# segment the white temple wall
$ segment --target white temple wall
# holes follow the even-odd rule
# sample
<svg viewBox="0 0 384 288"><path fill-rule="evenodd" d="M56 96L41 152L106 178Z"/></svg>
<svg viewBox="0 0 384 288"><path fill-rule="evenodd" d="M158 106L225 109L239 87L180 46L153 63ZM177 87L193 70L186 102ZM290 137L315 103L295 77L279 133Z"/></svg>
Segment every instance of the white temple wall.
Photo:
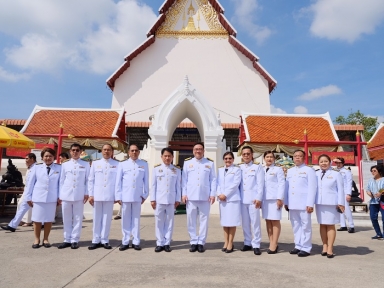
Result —
<svg viewBox="0 0 384 288"><path fill-rule="evenodd" d="M270 106L268 82L253 68L252 62L229 43L227 39L173 39L157 38L153 44L130 62L130 67L116 80L112 102L112 108L119 108L125 106L127 113L126 121L149 121L149 116L155 114L159 105L167 98L187 74L194 86L208 101L214 108L226 112L220 112L221 121L225 123L235 123L239 121L238 117L244 108L248 111L270 113ZM142 110L146 110L132 115L128 114ZM225 113L235 116L230 116Z"/></svg>

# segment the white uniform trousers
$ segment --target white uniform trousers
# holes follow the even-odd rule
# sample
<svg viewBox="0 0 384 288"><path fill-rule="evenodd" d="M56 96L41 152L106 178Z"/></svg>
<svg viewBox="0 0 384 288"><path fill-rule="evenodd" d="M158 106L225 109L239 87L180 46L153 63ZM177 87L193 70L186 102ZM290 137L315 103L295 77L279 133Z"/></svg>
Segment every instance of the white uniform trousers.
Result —
<svg viewBox="0 0 384 288"><path fill-rule="evenodd" d="M346 223L345 218L346 217L349 224L349 228L354 228L354 223L352 213L349 204L349 202L345 200L345 209L344 213L340 213L340 226L342 227L346 227Z"/></svg>
<svg viewBox="0 0 384 288"><path fill-rule="evenodd" d="M27 201L24 201L24 199L23 194L19 200L15 217L12 219L8 225L11 227L16 229L20 223L22 221L26 223L31 223L32 221L31 219L32 211L31 207L28 205Z"/></svg>
<svg viewBox="0 0 384 288"><path fill-rule="evenodd" d="M77 201L66 201L62 200L62 214L63 222L64 238L64 242L70 243L79 242L80 237L81 233L83 216L84 206L83 200Z"/></svg>
<svg viewBox="0 0 384 288"><path fill-rule="evenodd" d="M306 212L306 210L289 210L289 213L292 226L294 235L295 248L299 250L306 251L304 252L310 253L312 248L312 231L311 214Z"/></svg>
<svg viewBox="0 0 384 288"><path fill-rule="evenodd" d="M109 236L111 224L111 219L113 212L114 201L94 201L93 210L93 236L92 243L94 244L103 243L101 244L109 243Z"/></svg>
<svg viewBox="0 0 384 288"><path fill-rule="evenodd" d="M158 246L170 245L171 240L173 231L174 223L174 210L175 212L174 204L156 204L155 215L155 229L156 233L157 245Z"/></svg>
<svg viewBox="0 0 384 288"><path fill-rule="evenodd" d="M242 224L244 239L244 245L252 246L254 248L260 248L261 240L261 231L260 212L260 208L256 209L254 204L241 204Z"/></svg>
<svg viewBox="0 0 384 288"><path fill-rule="evenodd" d="M122 243L124 245L128 245L130 240L131 234L133 237L132 244L136 245L140 245L140 222L141 206L141 202L123 202L122 205L122 216L121 214L122 220L121 224L122 226L122 232L123 236Z"/></svg>
<svg viewBox="0 0 384 288"><path fill-rule="evenodd" d="M208 223L210 211L210 201L194 201L188 200L186 205L187 215L187 223L188 231L190 238L190 245L205 245L207 236L208 228ZM200 235L196 236L198 211L199 211L199 234Z"/></svg>

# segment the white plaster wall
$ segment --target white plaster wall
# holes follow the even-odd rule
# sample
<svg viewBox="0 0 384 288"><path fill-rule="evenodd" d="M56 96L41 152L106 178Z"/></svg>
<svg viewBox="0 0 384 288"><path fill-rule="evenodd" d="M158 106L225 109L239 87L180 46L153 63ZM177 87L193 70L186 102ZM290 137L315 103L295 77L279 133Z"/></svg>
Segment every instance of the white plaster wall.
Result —
<svg viewBox="0 0 384 288"><path fill-rule="evenodd" d="M150 115L155 114L158 107L146 110L153 106L160 105L180 84L187 74L190 82L207 100L214 108L226 112L221 114L222 123L234 123L239 122L238 116L243 109L257 113L270 113L270 107L268 83L253 67L251 61L230 44L227 39L175 39L157 38L155 42L132 61L129 68L116 80L112 102L112 108L119 108L124 105L127 112L126 121L148 121ZM143 110L147 111L128 115Z"/></svg>

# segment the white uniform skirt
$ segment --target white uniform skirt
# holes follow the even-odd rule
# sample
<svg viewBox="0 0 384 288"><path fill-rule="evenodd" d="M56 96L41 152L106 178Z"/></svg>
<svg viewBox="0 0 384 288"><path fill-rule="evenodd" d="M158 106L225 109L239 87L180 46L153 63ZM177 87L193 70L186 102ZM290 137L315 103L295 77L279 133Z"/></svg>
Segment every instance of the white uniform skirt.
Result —
<svg viewBox="0 0 384 288"><path fill-rule="evenodd" d="M316 204L316 208L315 206L316 212L317 220L319 224L330 225L338 224L340 221L340 214L336 209L336 205L328 205Z"/></svg>
<svg viewBox="0 0 384 288"><path fill-rule="evenodd" d="M53 222L55 217L57 203L55 202L49 203L37 202L33 202L32 215L32 221L35 222L42 222L46 223Z"/></svg>
<svg viewBox="0 0 384 288"><path fill-rule="evenodd" d="M271 200L263 200L262 205L262 215L263 219L270 220L281 220L282 216L282 210L283 208L278 209L277 204L277 200L275 199Z"/></svg>
<svg viewBox="0 0 384 288"><path fill-rule="evenodd" d="M232 227L241 226L241 206L240 201L227 202L225 201L219 201L220 215L220 222L221 226L226 227Z"/></svg>

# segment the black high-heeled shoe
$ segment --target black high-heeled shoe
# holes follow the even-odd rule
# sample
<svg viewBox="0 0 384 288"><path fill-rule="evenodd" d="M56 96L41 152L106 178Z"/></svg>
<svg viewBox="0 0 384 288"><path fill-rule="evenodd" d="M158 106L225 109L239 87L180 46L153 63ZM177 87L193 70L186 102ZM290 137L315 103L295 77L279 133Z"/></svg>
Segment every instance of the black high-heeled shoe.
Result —
<svg viewBox="0 0 384 288"><path fill-rule="evenodd" d="M222 248L221 250L222 252L226 252L227 250L227 248Z"/></svg>
<svg viewBox="0 0 384 288"><path fill-rule="evenodd" d="M226 249L225 253L232 253L234 250L234 246L232 246L232 249L228 250L230 249Z"/></svg>
<svg viewBox="0 0 384 288"><path fill-rule="evenodd" d="M269 249L267 249L267 254L276 254L278 250L278 245L274 251Z"/></svg>
<svg viewBox="0 0 384 288"><path fill-rule="evenodd" d="M335 254L327 254L327 258L332 259L330 258L334 258Z"/></svg>
<svg viewBox="0 0 384 288"><path fill-rule="evenodd" d="M34 249L40 248L40 243L36 244L33 244L32 247Z"/></svg>
<svg viewBox="0 0 384 288"><path fill-rule="evenodd" d="M321 252L321 256L327 256L327 252Z"/></svg>

